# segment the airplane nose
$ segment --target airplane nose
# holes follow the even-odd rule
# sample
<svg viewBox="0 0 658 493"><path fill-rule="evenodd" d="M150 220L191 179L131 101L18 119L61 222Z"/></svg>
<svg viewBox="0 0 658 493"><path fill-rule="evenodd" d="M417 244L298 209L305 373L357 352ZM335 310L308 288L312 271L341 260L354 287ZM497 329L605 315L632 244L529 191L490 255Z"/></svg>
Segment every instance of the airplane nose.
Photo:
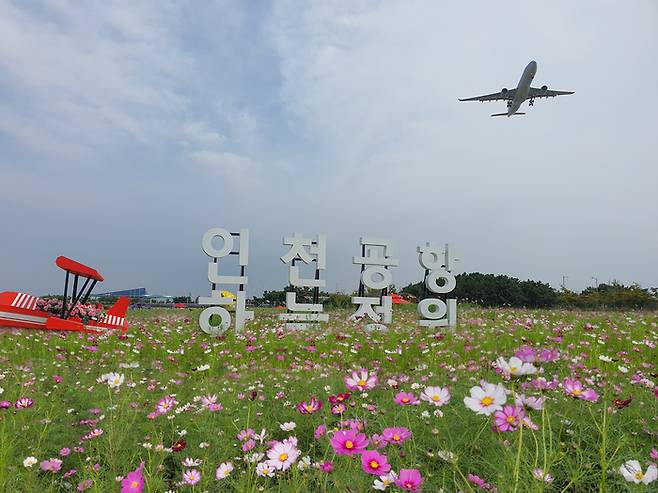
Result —
<svg viewBox="0 0 658 493"><path fill-rule="evenodd" d="M529 65L532 69L536 71L537 67L537 65L536 60L535 62L534 60L530 62Z"/></svg>

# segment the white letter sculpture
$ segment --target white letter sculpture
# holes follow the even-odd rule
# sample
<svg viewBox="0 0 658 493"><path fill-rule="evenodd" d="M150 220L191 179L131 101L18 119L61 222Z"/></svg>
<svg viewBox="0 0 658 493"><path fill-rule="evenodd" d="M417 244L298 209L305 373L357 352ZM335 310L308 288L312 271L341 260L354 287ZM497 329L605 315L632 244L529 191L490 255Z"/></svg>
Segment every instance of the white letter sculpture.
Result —
<svg viewBox="0 0 658 493"><path fill-rule="evenodd" d="M425 269L424 291L429 291L436 294L449 293L456 287L456 279L452 273L453 265L457 259L453 258L448 243L443 252L436 243L429 242L423 247L416 247L419 254L419 263ZM437 298L425 298L418 303L418 312L422 319L418 320L418 324L425 327L438 327L445 326L454 327L456 323L457 309L456 299L447 299L447 303Z"/></svg>
<svg viewBox="0 0 658 493"><path fill-rule="evenodd" d="M296 292L286 292L286 305L288 312L279 316L281 320L287 321L286 327L292 329L303 329L309 326L308 322L328 322L328 314L323 313L323 306L319 301L319 289L326 287L326 280L320 278L322 273L326 268L326 235L320 233L315 241L310 238L304 238L301 233L294 233L292 237L283 237L283 245L291 246L289 251L279 259L289 266L289 284L295 287L306 287L314 289L313 303L297 303ZM298 260L307 265L314 261L316 262L315 279L301 278L299 266L295 265Z"/></svg>
<svg viewBox="0 0 658 493"><path fill-rule="evenodd" d="M246 311L246 287L248 279L245 273L248 264L249 234L248 229L241 229L239 233L232 233L222 228L212 228L204 234L202 242L203 251L212 259L208 266L208 278L212 285L211 297L199 297L199 304L206 305L214 305L203 310L199 318L199 325L204 332L213 335L221 335L231 326L231 315L225 306L235 305L235 332L240 331L244 326L244 321L253 319L254 315L253 311ZM240 276L223 275L219 275L219 259L230 255L238 255L238 260L240 267ZM222 295L222 291L216 287L220 284L235 284L239 286L236 298ZM214 247L213 242L214 238L221 238L222 246L218 249ZM220 324L212 325L211 320L213 315L219 316ZM239 239L239 251L233 251L234 242L235 238Z"/></svg>
<svg viewBox="0 0 658 493"><path fill-rule="evenodd" d="M350 318L352 320L361 319L366 316L376 323L368 324L363 328L369 330L387 330L386 324L392 322L392 297L387 295L387 290L394 280L389 267L396 267L400 262L392 257L392 246L389 240L377 238L363 237L360 240L362 251L362 257L353 256L353 264L361 266L361 272L358 296L352 298L352 303L360 306ZM365 287L370 289L381 290L381 295L377 297L365 296ZM372 246L383 250L381 256L371 255L371 251L367 246Z"/></svg>

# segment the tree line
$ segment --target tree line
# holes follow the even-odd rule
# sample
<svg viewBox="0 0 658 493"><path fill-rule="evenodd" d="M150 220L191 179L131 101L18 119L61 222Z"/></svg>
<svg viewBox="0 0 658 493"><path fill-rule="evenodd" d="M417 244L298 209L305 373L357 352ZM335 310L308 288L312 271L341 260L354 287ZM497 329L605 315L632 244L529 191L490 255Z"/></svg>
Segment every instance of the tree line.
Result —
<svg viewBox="0 0 658 493"><path fill-rule="evenodd" d="M615 281L587 288L580 292L576 292L566 289L556 290L548 284L539 281L524 280L504 275L485 274L477 272L456 275L456 288L448 295L461 301L487 307L547 308L558 307L592 309L658 309L658 288L645 289L637 284L625 285ZM295 288L289 286L281 290L265 291L262 296L253 298L254 305L285 306L286 292L295 290L297 294L297 302L310 303L313 298L313 290L309 288ZM319 295L319 301L328 307L346 308L351 306L351 294L322 292ZM399 290L392 286L389 290L415 301L432 295L424 290L423 281L407 285ZM434 296L445 298L444 295ZM369 295L379 295L373 292Z"/></svg>

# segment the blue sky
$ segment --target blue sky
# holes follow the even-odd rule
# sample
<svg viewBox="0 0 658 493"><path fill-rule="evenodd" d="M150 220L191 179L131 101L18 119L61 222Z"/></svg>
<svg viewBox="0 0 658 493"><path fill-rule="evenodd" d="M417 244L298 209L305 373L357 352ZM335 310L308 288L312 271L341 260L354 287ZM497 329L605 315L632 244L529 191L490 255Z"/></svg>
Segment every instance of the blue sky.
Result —
<svg viewBox="0 0 658 493"><path fill-rule="evenodd" d="M97 267L106 276L105 290L144 286L152 292L203 294L209 290L200 236L210 227L251 228L250 294L285 284L281 237L296 231L328 234L328 286L351 291L357 283L358 269L350 264L362 234L391 237L401 262L394 280L398 286L421 277L414 247L429 240L455 243L463 270L502 273L558 284L566 274L568 286L579 290L598 279L658 285L657 171L654 121L658 112L658 69L652 58L658 47L658 5L652 0L625 3L597 1L543 3L485 2L450 4L429 1L241 2L88 2L57 0L34 2L0 0L0 202L0 290L18 289L38 294L59 289L62 277L52 262L60 253ZM539 63L535 84L576 91L576 95L537 103L525 117L492 119L488 114L504 110L503 103L459 103L457 99L515 86L523 68L533 58Z"/></svg>

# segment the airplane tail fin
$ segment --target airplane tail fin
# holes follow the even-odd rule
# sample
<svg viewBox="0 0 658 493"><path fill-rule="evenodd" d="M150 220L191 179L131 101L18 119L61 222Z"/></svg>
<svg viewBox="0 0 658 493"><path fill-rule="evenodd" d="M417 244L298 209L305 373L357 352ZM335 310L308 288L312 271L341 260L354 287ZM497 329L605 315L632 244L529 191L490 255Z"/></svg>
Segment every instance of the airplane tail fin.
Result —
<svg viewBox="0 0 658 493"><path fill-rule="evenodd" d="M130 298L124 296L119 298L115 304L107 311L107 314L123 318L127 311L128 307L130 303Z"/></svg>
<svg viewBox="0 0 658 493"><path fill-rule="evenodd" d="M527 113L521 112L517 112L510 115L507 114L509 113L502 113L494 114L490 115L493 117L500 116L507 116L520 115L524 115Z"/></svg>
<svg viewBox="0 0 658 493"><path fill-rule="evenodd" d="M128 326L125 320L125 316L129 305L131 300L127 297L120 297L114 305L107 311L107 315L103 321L104 323L114 327L121 328L125 332Z"/></svg>

